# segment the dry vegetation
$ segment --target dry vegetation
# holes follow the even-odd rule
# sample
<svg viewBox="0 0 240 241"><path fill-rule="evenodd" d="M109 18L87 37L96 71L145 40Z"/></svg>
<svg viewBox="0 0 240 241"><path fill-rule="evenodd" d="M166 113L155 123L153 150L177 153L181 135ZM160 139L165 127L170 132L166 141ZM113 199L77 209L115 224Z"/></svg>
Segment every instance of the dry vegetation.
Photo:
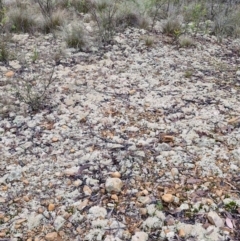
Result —
<svg viewBox="0 0 240 241"><path fill-rule="evenodd" d="M92 47L97 46L106 46L113 43L113 38L116 32L124 31L127 27L144 28L150 33L165 34L174 40L170 43L176 44L180 47L195 47L194 36L197 34L209 34L216 35L219 41L224 37L229 37L238 38L240 35L240 9L238 0L196 0L192 1L174 0L62 0L58 1L50 0L27 0L23 1L15 0L0 0L0 61L6 65L14 56L11 51L11 35L21 33L27 33L31 35L44 34L52 33L56 39L63 39L67 48L74 48L79 51L91 51ZM154 42L151 37L144 38L146 46L151 47ZM35 50L32 57L32 64L38 59L39 53ZM56 64L60 56L56 56Z"/></svg>

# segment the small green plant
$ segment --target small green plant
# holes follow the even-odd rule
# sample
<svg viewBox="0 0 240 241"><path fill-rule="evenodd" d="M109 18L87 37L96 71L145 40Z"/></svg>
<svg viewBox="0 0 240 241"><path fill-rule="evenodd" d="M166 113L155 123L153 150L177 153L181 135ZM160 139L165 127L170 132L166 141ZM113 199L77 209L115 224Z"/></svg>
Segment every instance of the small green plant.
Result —
<svg viewBox="0 0 240 241"><path fill-rule="evenodd" d="M31 58L32 58L32 61L34 64L39 57L39 53L36 48L33 50L33 54Z"/></svg>
<svg viewBox="0 0 240 241"><path fill-rule="evenodd" d="M0 0L0 27L3 27L6 21L6 9L3 4L2 0Z"/></svg>
<svg viewBox="0 0 240 241"><path fill-rule="evenodd" d="M156 205L156 209L160 211L164 210L163 209L163 205L161 201L157 201Z"/></svg>
<svg viewBox="0 0 240 241"><path fill-rule="evenodd" d="M230 212L233 212L237 210L238 206L236 202L232 201L226 204L225 205L226 210Z"/></svg>
<svg viewBox="0 0 240 241"><path fill-rule="evenodd" d="M145 45L148 47L152 47L154 43L154 38L150 37L146 37L145 40Z"/></svg>
<svg viewBox="0 0 240 241"><path fill-rule="evenodd" d="M182 29L181 24L178 20L172 19L168 19L166 23L164 24L163 29L163 33L165 34L176 38L179 37L182 32Z"/></svg>
<svg viewBox="0 0 240 241"><path fill-rule="evenodd" d="M196 3L189 5L191 6L185 7L185 18L186 22L191 22L191 27L193 32L195 33L199 30L200 24L206 18L206 14L207 14L206 8L203 2L198 2L200 3Z"/></svg>
<svg viewBox="0 0 240 241"><path fill-rule="evenodd" d="M191 78L193 74L193 71L191 70L186 70L185 74L184 72L184 77L187 78Z"/></svg>
<svg viewBox="0 0 240 241"><path fill-rule="evenodd" d="M71 6L73 6L76 10L77 12L82 13L88 13L90 9L90 1L88 0L72 0L71 2Z"/></svg>
<svg viewBox="0 0 240 241"><path fill-rule="evenodd" d="M21 102L23 102L29 106L32 111L37 111L46 105L50 95L50 88L53 83L55 80L53 77L54 71L54 67L48 78L43 77L46 73L36 76L36 75L20 77L16 78L12 83L13 89L13 91L17 99Z"/></svg>
<svg viewBox="0 0 240 241"><path fill-rule="evenodd" d="M10 53L8 49L7 44L3 39L4 38L0 38L0 62L8 63L6 62L8 62L10 57Z"/></svg>

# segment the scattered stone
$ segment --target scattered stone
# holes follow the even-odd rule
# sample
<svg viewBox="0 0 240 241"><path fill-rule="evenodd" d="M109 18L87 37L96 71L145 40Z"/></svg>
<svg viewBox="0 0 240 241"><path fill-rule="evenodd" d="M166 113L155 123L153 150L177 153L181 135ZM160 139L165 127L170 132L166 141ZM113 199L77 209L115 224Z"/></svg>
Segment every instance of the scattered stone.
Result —
<svg viewBox="0 0 240 241"><path fill-rule="evenodd" d="M9 78L10 78L14 76L14 72L13 71L9 71L4 75Z"/></svg>
<svg viewBox="0 0 240 241"><path fill-rule="evenodd" d="M64 174L69 175L67 176L71 176L76 175L76 174L78 171L79 167L74 167L64 170Z"/></svg>
<svg viewBox="0 0 240 241"><path fill-rule="evenodd" d="M113 172L112 174L111 172L111 177L114 178L120 178L121 176L122 175L118 172Z"/></svg>
<svg viewBox="0 0 240 241"><path fill-rule="evenodd" d="M154 228L161 228L163 223L162 220L161 220L157 217L149 217L142 223L142 228L143 226L144 230L148 230Z"/></svg>
<svg viewBox="0 0 240 241"><path fill-rule="evenodd" d="M216 190L216 195L220 197L222 196L223 192L222 190Z"/></svg>
<svg viewBox="0 0 240 241"><path fill-rule="evenodd" d="M140 208L139 210L141 215L146 215L147 213L147 208Z"/></svg>
<svg viewBox="0 0 240 241"><path fill-rule="evenodd" d="M136 232L134 236L133 234L131 241L147 241L148 239L148 234L144 232Z"/></svg>
<svg viewBox="0 0 240 241"><path fill-rule="evenodd" d="M139 202L145 205L151 203L152 200L151 199L149 196L140 196L139 198L138 196L138 200L137 198L138 202Z"/></svg>
<svg viewBox="0 0 240 241"><path fill-rule="evenodd" d="M54 226L56 231L59 231L62 227L66 221L62 216L57 216L57 217L54 222Z"/></svg>
<svg viewBox="0 0 240 241"><path fill-rule="evenodd" d="M78 179L79 180L77 180L73 182L74 186L79 187L81 184L82 186L82 181Z"/></svg>
<svg viewBox="0 0 240 241"><path fill-rule="evenodd" d="M123 241L117 237L115 237L112 235L107 235L105 239L103 240L106 241Z"/></svg>
<svg viewBox="0 0 240 241"><path fill-rule="evenodd" d="M104 218L105 218L107 214L107 210L105 208L96 206L94 206L90 208L89 211L90 217L97 218L101 218L99 217Z"/></svg>
<svg viewBox="0 0 240 241"><path fill-rule="evenodd" d="M7 178L7 180L11 182L12 181L19 181L22 177L22 169L19 165L16 169L10 172Z"/></svg>
<svg viewBox="0 0 240 241"><path fill-rule="evenodd" d="M46 240L49 241L56 241L58 236L57 232L50 232L52 233L48 233L45 237Z"/></svg>
<svg viewBox="0 0 240 241"><path fill-rule="evenodd" d="M51 204L48 205L48 211L54 211L55 207L55 205L51 203Z"/></svg>
<svg viewBox="0 0 240 241"><path fill-rule="evenodd" d="M179 172L177 168L172 168L171 171L172 176L174 177L178 176Z"/></svg>
<svg viewBox="0 0 240 241"><path fill-rule="evenodd" d="M179 206L180 210L188 210L190 208L188 204L186 203L182 203L184 204L181 204L180 208Z"/></svg>
<svg viewBox="0 0 240 241"><path fill-rule="evenodd" d="M53 137L52 140L52 142L58 142L59 140L59 138L55 137Z"/></svg>
<svg viewBox="0 0 240 241"><path fill-rule="evenodd" d="M207 217L210 223L214 225L216 225L214 226L221 228L219 227L224 227L224 220L223 222L222 218L220 218L216 212L212 211L210 211L207 215Z"/></svg>
<svg viewBox="0 0 240 241"><path fill-rule="evenodd" d="M186 235L184 230L182 229L181 228L178 232L179 237L184 238Z"/></svg>
<svg viewBox="0 0 240 241"><path fill-rule="evenodd" d="M84 194L88 196L92 194L92 191L90 187L85 185L83 188L83 190Z"/></svg>
<svg viewBox="0 0 240 241"><path fill-rule="evenodd" d="M81 210L88 205L89 200L87 199L86 199L82 201L81 200L80 204L77 205L77 209L80 210Z"/></svg>
<svg viewBox="0 0 240 241"><path fill-rule="evenodd" d="M144 190L140 193L145 196L147 196L149 194L148 190L144 189L146 190Z"/></svg>
<svg viewBox="0 0 240 241"><path fill-rule="evenodd" d="M120 192L123 185L122 181L118 178L108 178L106 181L106 182L105 186L108 193L109 193L113 192L118 193Z"/></svg>
<svg viewBox="0 0 240 241"><path fill-rule="evenodd" d="M111 200L112 199L116 202L118 202L118 196L116 194L112 194L111 196Z"/></svg>
<svg viewBox="0 0 240 241"><path fill-rule="evenodd" d="M0 237L3 238L6 236L6 232L0 232Z"/></svg>
<svg viewBox="0 0 240 241"><path fill-rule="evenodd" d="M174 196L171 194L165 194L162 196L162 200L167 203L170 203L174 201Z"/></svg>

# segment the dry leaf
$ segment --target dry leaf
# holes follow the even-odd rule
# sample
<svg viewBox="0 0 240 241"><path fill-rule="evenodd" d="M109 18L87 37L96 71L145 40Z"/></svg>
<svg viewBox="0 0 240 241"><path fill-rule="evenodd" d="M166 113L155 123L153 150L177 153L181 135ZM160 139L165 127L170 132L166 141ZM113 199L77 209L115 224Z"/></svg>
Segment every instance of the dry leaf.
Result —
<svg viewBox="0 0 240 241"><path fill-rule="evenodd" d="M228 121L229 124L233 124L238 122L239 120L240 122L240 117L236 117L232 118L229 120Z"/></svg>
<svg viewBox="0 0 240 241"><path fill-rule="evenodd" d="M164 134L160 134L160 138L162 142L174 142L174 136Z"/></svg>
<svg viewBox="0 0 240 241"><path fill-rule="evenodd" d="M232 229L233 229L233 225L231 219L230 220L227 216L226 221L226 223L229 228Z"/></svg>

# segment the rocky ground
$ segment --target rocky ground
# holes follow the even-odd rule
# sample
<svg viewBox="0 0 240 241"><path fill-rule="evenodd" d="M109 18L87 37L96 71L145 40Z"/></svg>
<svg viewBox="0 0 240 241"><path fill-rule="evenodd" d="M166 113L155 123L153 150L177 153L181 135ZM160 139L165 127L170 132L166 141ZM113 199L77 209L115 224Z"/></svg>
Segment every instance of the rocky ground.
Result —
<svg viewBox="0 0 240 241"><path fill-rule="evenodd" d="M143 30L128 29L114 38L114 44L101 49L94 48L87 52L77 52L73 49L67 49L67 56L58 60L54 70L54 81L44 107L39 111L31 112L26 104L18 100L11 99L11 83L32 74L38 74L36 81L50 74L55 64L53 60L61 47L62 42L54 39L52 35L43 36L15 35L11 46L18 58L0 66L1 78L0 82L1 94L13 103L1 105L0 132L0 240L20 240L37 241L66 240L145 241L178 240L199 241L240 240L240 178L239 174L240 156L240 69L240 40L224 40L220 44L214 36L195 36L195 47L181 48L169 37L158 34L152 36L154 40L153 46L146 46L144 38L149 34ZM33 56L33 49L38 49L38 56ZM32 59L31 65L26 64Z"/></svg>

